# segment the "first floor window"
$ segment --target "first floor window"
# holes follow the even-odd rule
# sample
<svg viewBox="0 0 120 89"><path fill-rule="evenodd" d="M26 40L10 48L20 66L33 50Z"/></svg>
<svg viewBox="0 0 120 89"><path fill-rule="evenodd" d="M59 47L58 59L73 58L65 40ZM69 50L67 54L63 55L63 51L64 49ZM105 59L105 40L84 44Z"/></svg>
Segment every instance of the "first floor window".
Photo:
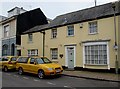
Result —
<svg viewBox="0 0 120 89"><path fill-rule="evenodd" d="M52 32L52 38L57 38L57 29L52 29L51 34Z"/></svg>
<svg viewBox="0 0 120 89"><path fill-rule="evenodd" d="M56 48L52 49L51 50L51 59L58 59L58 49Z"/></svg>
<svg viewBox="0 0 120 89"><path fill-rule="evenodd" d="M5 25L7 26L4 26L4 37L8 37L9 35L9 25Z"/></svg>
<svg viewBox="0 0 120 89"><path fill-rule="evenodd" d="M32 42L33 40L33 34L31 33L29 34L28 35L28 42Z"/></svg>
<svg viewBox="0 0 120 89"><path fill-rule="evenodd" d="M28 56L38 56L38 49L30 49L32 50L28 50Z"/></svg>
<svg viewBox="0 0 120 89"><path fill-rule="evenodd" d="M68 36L74 36L74 26L72 24L71 26L67 26Z"/></svg>
<svg viewBox="0 0 120 89"><path fill-rule="evenodd" d="M93 22L89 22L89 34L96 34L98 32L97 29L97 21Z"/></svg>
<svg viewBox="0 0 120 89"><path fill-rule="evenodd" d="M107 50L108 52L107 47L107 43L101 42L97 43L89 43L91 44L88 43L84 45L84 58L85 64L107 64L107 59L108 57Z"/></svg>

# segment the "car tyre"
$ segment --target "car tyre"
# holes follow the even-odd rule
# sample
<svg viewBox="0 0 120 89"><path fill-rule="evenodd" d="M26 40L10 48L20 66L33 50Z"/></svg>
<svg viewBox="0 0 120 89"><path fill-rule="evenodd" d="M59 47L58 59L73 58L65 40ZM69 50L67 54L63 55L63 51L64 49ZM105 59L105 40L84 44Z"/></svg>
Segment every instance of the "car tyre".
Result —
<svg viewBox="0 0 120 89"><path fill-rule="evenodd" d="M18 74L21 75L23 74L23 69L21 68L18 69Z"/></svg>
<svg viewBox="0 0 120 89"><path fill-rule="evenodd" d="M38 72L38 76L41 80L42 79L46 76L45 75L43 70L39 70Z"/></svg>
<svg viewBox="0 0 120 89"><path fill-rule="evenodd" d="M6 72L8 71L8 67L6 65L4 68L5 73Z"/></svg>

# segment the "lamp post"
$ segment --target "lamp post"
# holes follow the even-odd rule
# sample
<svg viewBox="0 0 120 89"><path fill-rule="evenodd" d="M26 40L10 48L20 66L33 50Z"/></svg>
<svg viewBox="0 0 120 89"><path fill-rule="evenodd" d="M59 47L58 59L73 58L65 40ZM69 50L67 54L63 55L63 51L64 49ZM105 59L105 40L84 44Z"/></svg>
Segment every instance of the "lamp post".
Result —
<svg viewBox="0 0 120 89"><path fill-rule="evenodd" d="M114 42L115 40L114 44L115 56L115 73L118 74L118 48L117 41L116 28L116 13L115 15L116 7L115 2L113 2L112 5L112 7L114 11Z"/></svg>

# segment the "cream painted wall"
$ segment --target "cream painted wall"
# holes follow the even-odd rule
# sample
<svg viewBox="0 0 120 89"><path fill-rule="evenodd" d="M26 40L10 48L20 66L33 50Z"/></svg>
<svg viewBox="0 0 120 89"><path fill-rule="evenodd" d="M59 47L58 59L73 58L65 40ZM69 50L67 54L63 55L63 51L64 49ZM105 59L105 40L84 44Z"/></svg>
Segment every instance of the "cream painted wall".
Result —
<svg viewBox="0 0 120 89"><path fill-rule="evenodd" d="M109 52L110 62L110 66L112 69L115 65L115 55L113 47L114 45L114 21L113 17L109 18L108 18L97 20L98 22L98 34L94 35L89 35L88 30L88 22L84 22L83 25L83 29L79 28L79 24L74 24L75 34L75 36L73 37L67 37L67 28L66 26L57 28L58 34L57 38L55 39L51 39L51 30L47 30L46 33L47 34L46 39L46 44L50 44L48 45L47 45L46 49L48 52L47 51L46 56L50 58L50 48L58 48L58 54L64 54L64 57L61 59L59 56L58 59L59 63L63 65L65 65L65 46L63 45L77 44L76 49L77 49L76 52L76 66L82 67L83 65L83 44L81 43L82 41L93 40L100 40L98 39L104 40L108 39L109 40L110 38L110 41L108 45L109 47ZM85 67L93 68L97 68L102 69L100 68L104 69L108 68L108 66L87 66ZM118 16L117 18L117 24L118 22ZM81 45L79 44L80 42L81 44ZM62 47L61 45L62 43Z"/></svg>
<svg viewBox="0 0 120 89"><path fill-rule="evenodd" d="M57 29L57 37L56 39L52 39L51 36L51 29L44 31L46 32L45 49L45 56L48 56L46 57L51 58L50 53L50 48L58 48L58 55L61 54L63 54L63 58L58 57L58 63L59 63L64 66L65 66L65 56L66 58L65 51L65 45L77 44L76 45L76 61L75 66L78 67L83 67L83 41L94 40L108 40L110 39L109 43L108 41L109 50L110 66L110 68L114 68L115 66L115 53L113 48L114 44L114 21L113 17L109 17L111 18L106 18L97 20L98 22L98 34L93 35L89 35L88 28L88 22L83 22L83 28L80 28L80 23L76 24L74 24L75 35L72 37L68 37L67 34L67 26L59 27ZM35 48L39 48L37 49L42 50L42 37L41 33L37 32L38 33L34 33L34 36L36 36L32 44L28 44L27 37L27 35L22 35L22 46L26 48L26 49ZM101 66L90 65L88 66L87 64L86 68L103 69L107 69L108 67L109 66L105 66L99 65ZM22 55L27 55L27 51L26 51L22 49ZM118 16L117 18L117 26L118 24ZM43 51L40 51L39 55L41 56L41 52ZM118 30L118 25L117 28ZM52 60L55 61L57 60Z"/></svg>
<svg viewBox="0 0 120 89"><path fill-rule="evenodd" d="M38 55L41 56L42 56L42 34L39 32L35 33L33 35L33 42L29 43L28 40L28 34L24 35L21 36L21 42L22 40L21 47L21 55L23 56L27 56L28 54L28 49L38 49Z"/></svg>

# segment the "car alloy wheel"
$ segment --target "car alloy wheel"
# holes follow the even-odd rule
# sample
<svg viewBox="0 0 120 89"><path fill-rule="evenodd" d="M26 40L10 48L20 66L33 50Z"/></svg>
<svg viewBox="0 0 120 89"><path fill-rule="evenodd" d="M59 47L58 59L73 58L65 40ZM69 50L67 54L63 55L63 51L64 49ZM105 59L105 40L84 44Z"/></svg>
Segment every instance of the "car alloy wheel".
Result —
<svg viewBox="0 0 120 89"><path fill-rule="evenodd" d="M23 74L23 70L24 69L20 68L19 67L18 74L22 75Z"/></svg>
<svg viewBox="0 0 120 89"><path fill-rule="evenodd" d="M6 73L8 70L8 69L5 65L4 70Z"/></svg>
<svg viewBox="0 0 120 89"><path fill-rule="evenodd" d="M38 77L41 79L43 79L45 75L44 76L44 71L40 70L39 72L38 70Z"/></svg>

